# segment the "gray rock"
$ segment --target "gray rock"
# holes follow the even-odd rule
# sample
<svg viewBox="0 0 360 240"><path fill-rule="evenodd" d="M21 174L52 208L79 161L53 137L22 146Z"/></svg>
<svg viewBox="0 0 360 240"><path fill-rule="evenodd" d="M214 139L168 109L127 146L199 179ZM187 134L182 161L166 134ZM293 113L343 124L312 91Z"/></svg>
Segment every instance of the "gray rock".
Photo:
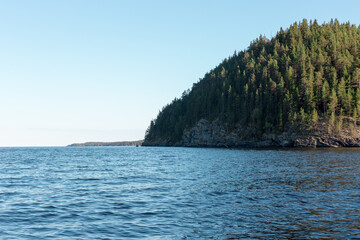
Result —
<svg viewBox="0 0 360 240"><path fill-rule="evenodd" d="M231 132L228 131L226 125L217 120L211 122L205 119L201 119L191 128L184 130L182 140L174 144L168 139L157 139L151 142L145 141L142 145L151 146L174 146L197 147L210 147L233 148L267 148L290 147L305 148L328 147L334 148L339 147L360 147L360 138L353 135L346 131L342 131L342 135L329 135L328 133L319 131L312 130L313 132L308 131L302 132L302 136L297 135L294 133L285 132L279 135L273 134L263 134L261 139L256 138L257 129L253 128L244 128L238 124Z"/></svg>

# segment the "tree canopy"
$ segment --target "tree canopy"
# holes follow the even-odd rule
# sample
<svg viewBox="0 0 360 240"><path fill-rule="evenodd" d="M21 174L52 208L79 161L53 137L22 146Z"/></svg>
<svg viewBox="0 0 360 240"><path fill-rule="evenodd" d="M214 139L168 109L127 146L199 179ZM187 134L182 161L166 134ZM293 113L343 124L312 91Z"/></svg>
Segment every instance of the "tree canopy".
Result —
<svg viewBox="0 0 360 240"><path fill-rule="evenodd" d="M193 86L191 90L185 91L180 99L176 98L161 110L155 120L152 121L146 132L145 141L150 141L154 139L166 139L173 143L180 141L184 130L193 126L201 119L213 120L217 119L224 123L230 131L237 126L250 127L256 129L256 134L260 136L264 133L279 133L304 124L316 124L319 120L328 122L330 131L339 117L344 116L356 119L360 112L360 27L348 23L340 24L337 19L319 25L316 20L308 22L305 18L302 22L296 22L285 30L281 29L272 39L268 39L262 35L251 43L247 50L233 53L234 55L223 60L219 65L209 72Z"/></svg>

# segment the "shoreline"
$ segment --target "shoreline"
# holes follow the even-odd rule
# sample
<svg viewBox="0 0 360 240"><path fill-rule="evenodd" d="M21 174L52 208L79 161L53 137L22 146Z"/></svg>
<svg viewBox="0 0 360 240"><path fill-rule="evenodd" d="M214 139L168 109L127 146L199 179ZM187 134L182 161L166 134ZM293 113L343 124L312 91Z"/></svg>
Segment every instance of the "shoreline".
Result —
<svg viewBox="0 0 360 240"><path fill-rule="evenodd" d="M65 146L68 147L79 147L96 146L141 146L144 141L145 140L137 140L135 141L127 141L109 142L91 142L79 143L75 143Z"/></svg>

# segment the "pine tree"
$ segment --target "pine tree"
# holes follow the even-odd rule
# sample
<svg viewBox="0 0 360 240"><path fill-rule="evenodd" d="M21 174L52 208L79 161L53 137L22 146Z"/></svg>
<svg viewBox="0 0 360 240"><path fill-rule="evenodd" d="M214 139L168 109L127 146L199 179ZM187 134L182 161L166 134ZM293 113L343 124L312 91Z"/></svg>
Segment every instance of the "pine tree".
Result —
<svg viewBox="0 0 360 240"><path fill-rule="evenodd" d="M328 83L325 79L323 86L322 84L321 97L321 98L323 109L324 114L327 110L327 105L330 101L329 96L330 98L330 88Z"/></svg>
<svg viewBox="0 0 360 240"><path fill-rule="evenodd" d="M335 89L332 89L332 90L329 101L328 106L328 110L329 108L330 113L335 113L338 103L338 100Z"/></svg>
<svg viewBox="0 0 360 240"><path fill-rule="evenodd" d="M318 122L318 114L316 109L313 109L312 115L311 116L312 120L312 124L315 126Z"/></svg>
<svg viewBox="0 0 360 240"><path fill-rule="evenodd" d="M301 122L301 123L305 123L305 113L303 108L300 108L299 118Z"/></svg>

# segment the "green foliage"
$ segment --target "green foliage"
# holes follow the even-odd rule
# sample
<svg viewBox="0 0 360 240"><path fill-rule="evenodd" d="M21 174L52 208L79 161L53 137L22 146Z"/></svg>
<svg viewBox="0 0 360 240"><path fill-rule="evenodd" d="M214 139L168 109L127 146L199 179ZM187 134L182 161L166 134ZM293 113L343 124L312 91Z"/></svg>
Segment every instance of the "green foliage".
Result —
<svg viewBox="0 0 360 240"><path fill-rule="evenodd" d="M274 133L283 131L290 126L296 126L300 123L304 124L308 121L315 125L320 119L329 119L329 131L341 128L343 124L340 115L344 117L352 117L357 116L360 108L360 28L349 23L341 24L336 20L318 26L316 21L296 22L286 30L282 29L270 40L262 36L252 42L247 50L239 52L228 58L208 73L198 82L194 84L191 90L184 93L180 99L176 99L160 111L156 119L152 121L146 133L145 140L164 139L174 143L180 140L185 129L193 126L202 118L210 120L220 119L227 126L229 131L238 126L255 128L259 135L265 132L270 132Z"/></svg>
<svg viewBox="0 0 360 240"><path fill-rule="evenodd" d="M338 97L337 97L335 89L333 88L331 93L328 105L328 110L329 108L330 113L335 113L336 110L338 106Z"/></svg>
<svg viewBox="0 0 360 240"><path fill-rule="evenodd" d="M340 133L343 125L343 121L341 117L338 117L337 121L336 122L336 130L339 134Z"/></svg>
<svg viewBox="0 0 360 240"><path fill-rule="evenodd" d="M318 122L318 114L316 109L314 108L311 116L311 120L313 125L316 125Z"/></svg>

